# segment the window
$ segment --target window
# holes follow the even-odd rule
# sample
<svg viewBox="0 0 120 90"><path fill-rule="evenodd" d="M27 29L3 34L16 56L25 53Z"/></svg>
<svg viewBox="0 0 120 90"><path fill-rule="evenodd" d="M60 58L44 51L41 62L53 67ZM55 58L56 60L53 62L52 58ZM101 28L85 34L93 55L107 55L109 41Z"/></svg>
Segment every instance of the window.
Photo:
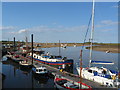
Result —
<svg viewBox="0 0 120 90"><path fill-rule="evenodd" d="M88 70L89 73L92 73L92 70Z"/></svg>
<svg viewBox="0 0 120 90"><path fill-rule="evenodd" d="M43 70L46 71L46 69Z"/></svg>
<svg viewBox="0 0 120 90"><path fill-rule="evenodd" d="M40 68L39 72L43 71L41 70Z"/></svg>
<svg viewBox="0 0 120 90"><path fill-rule="evenodd" d="M36 69L36 72L38 72L38 69Z"/></svg>

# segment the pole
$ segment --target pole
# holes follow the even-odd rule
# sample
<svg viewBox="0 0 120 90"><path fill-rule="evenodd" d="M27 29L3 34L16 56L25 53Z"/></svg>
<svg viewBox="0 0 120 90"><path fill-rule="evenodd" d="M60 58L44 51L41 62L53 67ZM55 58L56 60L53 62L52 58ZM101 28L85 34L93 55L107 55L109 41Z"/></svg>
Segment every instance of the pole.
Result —
<svg viewBox="0 0 120 90"><path fill-rule="evenodd" d="M82 49L80 52L80 81L82 84ZM80 85L80 90L82 87L80 83Z"/></svg>
<svg viewBox="0 0 120 90"><path fill-rule="evenodd" d="M32 55L32 66L33 64L33 33L31 36L31 43Z"/></svg>
<svg viewBox="0 0 120 90"><path fill-rule="evenodd" d="M31 43L32 55L32 66L33 64L33 33L31 36ZM32 90L34 89L34 85L33 76L33 71L32 73Z"/></svg>

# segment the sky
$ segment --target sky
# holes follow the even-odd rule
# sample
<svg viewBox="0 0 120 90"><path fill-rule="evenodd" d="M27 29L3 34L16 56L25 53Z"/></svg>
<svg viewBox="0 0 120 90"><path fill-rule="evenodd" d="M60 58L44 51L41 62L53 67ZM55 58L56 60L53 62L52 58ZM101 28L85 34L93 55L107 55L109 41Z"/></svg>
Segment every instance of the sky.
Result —
<svg viewBox="0 0 120 90"><path fill-rule="evenodd" d="M3 2L2 5L2 25L0 28L1 31L2 29L2 40L13 40L13 37L16 37L16 40L24 41L26 36L27 36L30 42L30 37L32 33L34 36L34 41L37 42L46 43L44 42L50 43L59 42L59 40L64 43L82 43L85 38L85 35L92 10L92 2ZM96 2L95 5L95 22L94 38L94 42L105 43L117 43L118 41L118 3L116 2ZM87 40L88 41L90 37L91 25L88 33Z"/></svg>

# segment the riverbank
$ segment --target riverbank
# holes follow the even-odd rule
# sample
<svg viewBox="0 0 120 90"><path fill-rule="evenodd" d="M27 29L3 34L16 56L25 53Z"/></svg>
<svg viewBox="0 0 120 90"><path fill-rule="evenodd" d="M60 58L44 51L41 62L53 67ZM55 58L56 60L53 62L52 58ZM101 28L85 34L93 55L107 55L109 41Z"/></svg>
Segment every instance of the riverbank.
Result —
<svg viewBox="0 0 120 90"><path fill-rule="evenodd" d="M112 53L120 53L118 46L119 48L119 44L92 44L96 46L93 46L93 50L98 51L100 51ZM39 44L41 45L41 48L45 48L58 47L60 46L59 43L48 43L46 44L44 43ZM73 46L71 47L76 46L83 46L83 43L67 43L67 47L70 47ZM91 44L85 44L85 46L89 46ZM86 47L86 49L90 49L90 47ZM66 44L64 43L60 43L64 45Z"/></svg>
<svg viewBox="0 0 120 90"><path fill-rule="evenodd" d="M113 45L115 44L113 44L109 45L111 44L107 44L105 45L93 46L93 50L97 51L101 51L109 53L120 53L119 46L118 44ZM86 47L86 49L90 49L90 47Z"/></svg>
<svg viewBox="0 0 120 90"><path fill-rule="evenodd" d="M120 46L120 44L116 43L93 43L94 47L93 45L93 50L106 52L107 51L111 53L120 53L120 51L118 47ZM68 47L72 47L83 46L83 43L36 43L34 42L33 44L34 48L45 48L58 47L64 46ZM90 44L90 42L88 42L84 44L86 45L84 46L89 46ZM8 42L2 42L2 44L6 44L7 46ZM29 41L28 46L31 47L31 42L30 43ZM17 43L19 42L15 42L18 44L17 47L19 47L19 44L21 42ZM85 48L87 49L91 48L89 47ZM10 48L13 49L13 47Z"/></svg>
<svg viewBox="0 0 120 90"><path fill-rule="evenodd" d="M61 47L63 44L63 46L66 45L66 47L77 46L82 46L84 44L80 43L59 43L61 44L57 43L39 43L37 47L37 45L33 47L36 47L46 48L57 47ZM39 45L40 45L40 46L39 47Z"/></svg>

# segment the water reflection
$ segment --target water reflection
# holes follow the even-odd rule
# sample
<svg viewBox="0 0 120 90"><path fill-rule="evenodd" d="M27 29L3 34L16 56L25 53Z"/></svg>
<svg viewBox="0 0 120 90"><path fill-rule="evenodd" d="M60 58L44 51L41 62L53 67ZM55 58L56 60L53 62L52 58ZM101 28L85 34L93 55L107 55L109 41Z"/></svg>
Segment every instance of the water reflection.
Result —
<svg viewBox="0 0 120 90"><path fill-rule="evenodd" d="M52 85L51 83L51 86L47 85L50 83L48 82L53 83L53 79L49 79L51 78L44 76L40 77L42 76L37 76L33 74L31 68L27 69L25 69L21 67L20 66L19 64L14 62L15 61L9 60L5 60L7 61L3 61L2 64L2 72L7 78L6 77L3 81L3 88L44 88L44 86L49 86L48 88L53 88L54 84Z"/></svg>

